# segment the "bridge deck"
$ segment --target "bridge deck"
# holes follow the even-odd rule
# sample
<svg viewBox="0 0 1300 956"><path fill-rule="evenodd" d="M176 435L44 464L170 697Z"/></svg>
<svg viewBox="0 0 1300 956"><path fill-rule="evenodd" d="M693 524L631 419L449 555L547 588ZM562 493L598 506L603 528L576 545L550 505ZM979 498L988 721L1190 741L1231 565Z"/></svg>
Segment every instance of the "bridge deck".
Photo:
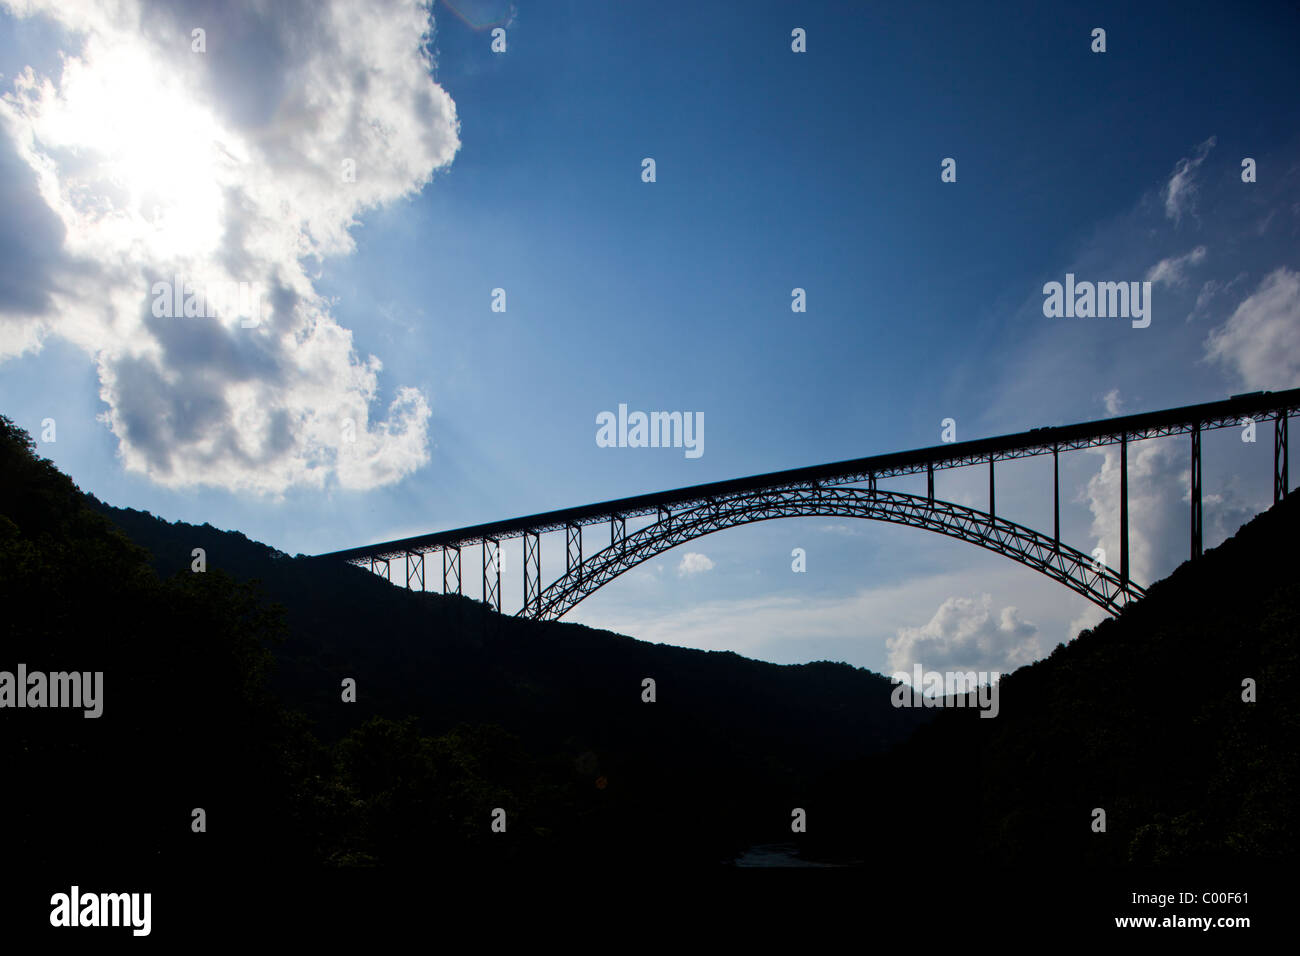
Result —
<svg viewBox="0 0 1300 956"><path fill-rule="evenodd" d="M1274 392L1254 392L1219 401L1061 426L1031 429L1025 432L799 468L657 492L341 550L321 556L347 560L392 558L407 553L468 546L482 542L609 521L611 517L634 517L741 493L825 485L833 486L1001 460L1021 458L1129 441L1189 433L1198 427L1202 430L1234 426L1244 417L1263 418L1295 415L1300 409L1300 388Z"/></svg>

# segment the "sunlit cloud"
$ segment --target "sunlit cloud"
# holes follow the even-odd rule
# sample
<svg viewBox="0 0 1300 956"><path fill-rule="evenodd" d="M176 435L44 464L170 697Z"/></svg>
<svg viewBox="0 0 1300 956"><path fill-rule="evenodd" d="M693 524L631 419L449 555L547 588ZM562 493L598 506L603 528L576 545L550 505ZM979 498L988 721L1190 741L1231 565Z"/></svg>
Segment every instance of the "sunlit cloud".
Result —
<svg viewBox="0 0 1300 956"><path fill-rule="evenodd" d="M109 425L126 468L170 487L205 485L278 494L295 487L370 488L399 480L428 461L429 399L416 388L397 386L384 414L374 417L382 361L355 353L351 331L339 325L312 282L324 259L353 251L350 229L363 212L411 195L451 162L460 145L455 103L432 79L426 43L431 24L427 7L413 2L234 4L125 2L117 4L0 0L14 16L53 18L73 37L57 77L22 71L0 103L0 148L13 150L0 161L23 175L6 189L35 222L50 214L42 268L0 276L0 360L36 350L51 335L71 341L94 357ZM215 290L238 288L246 295L218 297Z"/></svg>
<svg viewBox="0 0 1300 956"><path fill-rule="evenodd" d="M910 671L916 663L929 670L994 670L1005 673L1032 662L1041 656L1037 626L1022 619L1017 608L1008 606L995 614L990 594L983 594L978 599L951 597L943 602L929 621L921 626L900 628L895 636L887 641L890 669L895 672Z"/></svg>
<svg viewBox="0 0 1300 956"><path fill-rule="evenodd" d="M689 575L698 574L713 569L715 565L713 561L702 553L688 552L680 560L677 567L678 575Z"/></svg>
<svg viewBox="0 0 1300 956"><path fill-rule="evenodd" d="M1229 369L1244 387L1254 389L1286 389L1300 384L1300 273L1282 266L1266 276L1255 291L1240 303L1225 324L1212 332L1205 344L1207 358Z"/></svg>

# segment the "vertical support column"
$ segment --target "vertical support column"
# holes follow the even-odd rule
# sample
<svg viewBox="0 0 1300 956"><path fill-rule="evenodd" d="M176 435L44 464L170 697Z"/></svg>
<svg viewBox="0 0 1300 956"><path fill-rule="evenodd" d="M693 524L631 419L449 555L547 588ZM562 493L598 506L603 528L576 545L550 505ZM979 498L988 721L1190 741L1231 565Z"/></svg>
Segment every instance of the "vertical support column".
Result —
<svg viewBox="0 0 1300 956"><path fill-rule="evenodd" d="M1127 592L1129 587L1129 534L1128 501L1127 456L1127 434L1121 434L1120 487L1120 568L1121 588L1123 592Z"/></svg>
<svg viewBox="0 0 1300 956"><path fill-rule="evenodd" d="M524 612L526 616L535 616L540 604L541 584L540 533L532 531L525 531L523 537Z"/></svg>
<svg viewBox="0 0 1300 956"><path fill-rule="evenodd" d="M1059 446L1053 445L1054 492L1054 548L1058 553L1060 549L1060 525L1059 502Z"/></svg>
<svg viewBox="0 0 1300 956"><path fill-rule="evenodd" d="M566 524L566 574L572 573L576 570L579 581L582 573L582 526L575 524Z"/></svg>
<svg viewBox="0 0 1300 956"><path fill-rule="evenodd" d="M419 553L407 551L405 555L406 567L406 586L413 591L412 584L413 579L418 579L420 592L425 590L424 562L424 553Z"/></svg>
<svg viewBox="0 0 1300 956"><path fill-rule="evenodd" d="M995 461L994 457L990 454L989 463L989 511L990 517L996 517L995 500L995 476L994 465Z"/></svg>
<svg viewBox="0 0 1300 956"><path fill-rule="evenodd" d="M620 515L611 515L610 521L611 537L611 547L621 546L626 537L626 520L624 516Z"/></svg>
<svg viewBox="0 0 1300 956"><path fill-rule="evenodd" d="M927 462L927 500L929 505L933 507L934 499L934 473L933 462Z"/></svg>
<svg viewBox="0 0 1300 956"><path fill-rule="evenodd" d="M874 495L876 491L876 475L873 473L869 475L869 490L872 495Z"/></svg>
<svg viewBox="0 0 1300 956"><path fill-rule="evenodd" d="M390 562L388 558L378 558L371 557L371 572L377 574L384 579L391 581L391 573ZM382 567L382 571L379 571L380 567Z"/></svg>
<svg viewBox="0 0 1300 956"><path fill-rule="evenodd" d="M1288 464L1288 426L1287 409L1283 408L1277 412L1275 419L1274 472L1274 503L1276 504L1287 497L1289 483Z"/></svg>
<svg viewBox="0 0 1300 956"><path fill-rule="evenodd" d="M1201 499L1202 489L1201 460L1201 439L1200 422L1193 425L1192 437L1191 484L1190 492L1191 504L1191 559L1198 559L1202 554L1202 508Z"/></svg>
<svg viewBox="0 0 1300 956"><path fill-rule="evenodd" d="M499 613L501 608L499 544L499 540L484 538L482 545L483 569L483 601Z"/></svg>
<svg viewBox="0 0 1300 956"><path fill-rule="evenodd" d="M461 548L457 546L452 548L444 548L442 553L443 557L443 594L451 592L451 578L454 574L455 586L455 594L462 595L461 564Z"/></svg>

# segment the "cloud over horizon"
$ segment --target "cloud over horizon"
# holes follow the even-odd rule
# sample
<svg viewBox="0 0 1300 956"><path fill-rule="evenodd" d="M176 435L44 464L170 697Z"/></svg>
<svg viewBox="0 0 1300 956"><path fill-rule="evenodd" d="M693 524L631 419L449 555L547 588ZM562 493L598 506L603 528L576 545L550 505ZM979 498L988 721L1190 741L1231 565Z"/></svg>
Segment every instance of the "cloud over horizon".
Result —
<svg viewBox="0 0 1300 956"><path fill-rule="evenodd" d="M996 671L1006 674L1041 657L1037 626L1021 618L1015 606L1004 607L1000 613L994 614L991 595L984 593L979 599L948 597L924 626L899 628L896 636L887 640L890 668L895 672L910 672L916 663L925 670Z"/></svg>

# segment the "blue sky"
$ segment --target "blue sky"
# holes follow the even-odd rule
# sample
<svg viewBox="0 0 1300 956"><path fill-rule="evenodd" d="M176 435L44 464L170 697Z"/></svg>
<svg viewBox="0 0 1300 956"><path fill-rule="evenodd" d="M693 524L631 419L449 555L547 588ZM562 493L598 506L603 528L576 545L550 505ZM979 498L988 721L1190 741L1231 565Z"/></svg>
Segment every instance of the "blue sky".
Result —
<svg viewBox="0 0 1300 956"><path fill-rule="evenodd" d="M940 420L954 417L960 440L1300 384L1300 107L1294 6L1143 5L901 5L890 12L847 4L469 3L433 6L432 64L420 60L422 13L405 3L282 5L274 17L224 5L138 3L115 15L90 4L0 3L1 193L7 213L0 245L0 410L37 435L52 417L58 438L40 449L96 496L165 517L235 529L291 553L312 553L677 486L939 443ZM861 522L803 519L763 523L696 540L620 578L567 617L651 640L736 651L782 663L829 658L887 672L913 659L1005 670L1038 657L1100 616L1081 598L1007 560L925 532ZM1145 584L1186 558L1186 442L1159 441L1132 450L1134 575ZM1269 430L1252 446L1230 431L1206 440L1207 545L1271 502ZM231 319L148 317L152 280L203 267L280 290L265 322L250 331ZM1063 462L1063 537L1080 549L1117 548L1114 453L1076 453ZM1044 317L1042 286L1069 273L1095 281L1152 281L1152 323ZM705 451L597 447L595 417L618 408L702 412ZM1050 530L1050 463L1025 461L999 471L999 514ZM940 496L980 506L987 476L978 469L940 475ZM521 603L517 541L506 555L505 607ZM562 564L562 540L545 540L543 561ZM808 572L791 572L791 548L808 551ZM346 446L338 428L350 416L362 439ZM956 159L957 182L940 182L943 158ZM505 27L506 52L491 51L493 24ZM1257 182L1241 182L1242 158L1256 160ZM790 311L794 287L806 289L807 312ZM807 53L791 52L793 28L806 30ZM1093 27L1106 29L1106 52L1091 52ZM642 158L655 159L656 182L642 182ZM506 312L491 311L494 288L506 290ZM351 157L355 183L335 173ZM134 94L94 98L97 86Z"/></svg>

